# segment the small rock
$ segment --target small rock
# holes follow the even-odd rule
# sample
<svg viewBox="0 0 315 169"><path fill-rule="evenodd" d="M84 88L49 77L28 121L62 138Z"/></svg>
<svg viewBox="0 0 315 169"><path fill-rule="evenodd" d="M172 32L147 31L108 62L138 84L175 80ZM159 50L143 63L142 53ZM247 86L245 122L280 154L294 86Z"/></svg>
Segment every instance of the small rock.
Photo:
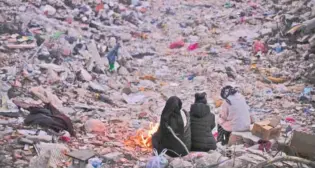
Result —
<svg viewBox="0 0 315 169"><path fill-rule="evenodd" d="M81 68L80 72L79 77L81 81L88 81L88 82L92 80L92 77L85 69Z"/></svg>
<svg viewBox="0 0 315 169"><path fill-rule="evenodd" d="M4 16L0 14L0 23L6 22L5 21L5 20Z"/></svg>
<svg viewBox="0 0 315 169"><path fill-rule="evenodd" d="M309 55L310 60L311 59L314 59L315 57L315 53L314 55L313 53Z"/></svg>
<svg viewBox="0 0 315 169"><path fill-rule="evenodd" d="M89 119L91 120L87 120L84 126L87 132L104 132L106 128L105 129L105 124L99 120L95 119Z"/></svg>
<svg viewBox="0 0 315 169"><path fill-rule="evenodd" d="M91 89L97 92L101 92L101 93L105 92L105 89L100 85L96 83L92 82L90 82L89 85L90 89Z"/></svg>
<svg viewBox="0 0 315 169"><path fill-rule="evenodd" d="M108 154L107 154L102 157L107 161L112 162L120 161L118 160L124 157L123 153L117 152L113 152Z"/></svg>
<svg viewBox="0 0 315 169"><path fill-rule="evenodd" d="M131 38L132 40L132 35L129 33L123 33L119 35L121 36L120 37L122 41L130 41Z"/></svg>
<svg viewBox="0 0 315 169"><path fill-rule="evenodd" d="M287 101L284 101L282 105L283 108L289 108L294 107L295 104L291 102Z"/></svg>
<svg viewBox="0 0 315 169"><path fill-rule="evenodd" d="M23 156L22 157L21 152L17 151L14 151L13 154L14 159L21 159Z"/></svg>
<svg viewBox="0 0 315 169"><path fill-rule="evenodd" d="M129 74L129 73L128 71L125 67L121 66L118 71L119 74L125 76Z"/></svg>
<svg viewBox="0 0 315 169"><path fill-rule="evenodd" d="M127 5L131 5L132 4L132 0L119 0L119 4L120 3Z"/></svg>
<svg viewBox="0 0 315 169"><path fill-rule="evenodd" d="M103 146L103 142L101 141L95 140L90 143L96 146Z"/></svg>
<svg viewBox="0 0 315 169"><path fill-rule="evenodd" d="M107 148L103 148L100 152L101 155L107 154L111 152L112 151L110 147L105 147Z"/></svg>
<svg viewBox="0 0 315 169"><path fill-rule="evenodd" d="M125 158L122 158L118 161L124 163L130 162L129 161L129 160Z"/></svg>
<svg viewBox="0 0 315 169"><path fill-rule="evenodd" d="M192 168L193 166L191 163L180 158L178 158L174 159L170 164L170 167L175 168Z"/></svg>
<svg viewBox="0 0 315 169"><path fill-rule="evenodd" d="M211 166L228 159L228 158L223 156L219 153L214 151L215 152L210 152L212 153L200 158L195 161L197 169L198 168L206 168L211 167Z"/></svg>
<svg viewBox="0 0 315 169"><path fill-rule="evenodd" d="M199 83L206 83L207 82L207 78L204 76L196 76L193 80L194 82Z"/></svg>
<svg viewBox="0 0 315 169"><path fill-rule="evenodd" d="M138 116L139 118L143 118L147 116L148 113L144 112L141 112Z"/></svg>
<svg viewBox="0 0 315 169"><path fill-rule="evenodd" d="M56 9L50 5L46 5L42 8L42 12L43 10L46 14L47 11L47 14L51 16L55 15L56 11Z"/></svg>
<svg viewBox="0 0 315 169"><path fill-rule="evenodd" d="M17 9L21 12L25 12L27 8L26 6L21 6Z"/></svg>
<svg viewBox="0 0 315 169"><path fill-rule="evenodd" d="M130 87L126 87L122 89L122 93L126 93L124 94L128 95L132 93L132 91Z"/></svg>
<svg viewBox="0 0 315 169"><path fill-rule="evenodd" d="M268 35L272 33L272 29L271 28L268 28L260 30L261 35L263 36Z"/></svg>
<svg viewBox="0 0 315 169"><path fill-rule="evenodd" d="M49 68L47 75L47 77L48 83L53 84L60 81L60 77L58 75L54 70L50 69Z"/></svg>
<svg viewBox="0 0 315 169"><path fill-rule="evenodd" d="M29 164L30 163L24 160L18 160L14 162L14 165L19 166L24 166Z"/></svg>

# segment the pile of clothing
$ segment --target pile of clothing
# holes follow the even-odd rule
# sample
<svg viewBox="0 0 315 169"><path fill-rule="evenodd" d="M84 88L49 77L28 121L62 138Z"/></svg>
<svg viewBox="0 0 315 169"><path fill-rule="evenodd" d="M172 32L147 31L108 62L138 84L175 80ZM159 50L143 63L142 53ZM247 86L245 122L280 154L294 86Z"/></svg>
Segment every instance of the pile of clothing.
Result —
<svg viewBox="0 0 315 169"><path fill-rule="evenodd" d="M31 107L27 109L30 113L24 120L24 124L28 126L31 125L38 125L42 127L51 129L55 131L55 132L59 132L64 130L68 131L71 135L71 136L75 136L73 125L69 117L59 111L50 104L47 104L44 108L38 107Z"/></svg>

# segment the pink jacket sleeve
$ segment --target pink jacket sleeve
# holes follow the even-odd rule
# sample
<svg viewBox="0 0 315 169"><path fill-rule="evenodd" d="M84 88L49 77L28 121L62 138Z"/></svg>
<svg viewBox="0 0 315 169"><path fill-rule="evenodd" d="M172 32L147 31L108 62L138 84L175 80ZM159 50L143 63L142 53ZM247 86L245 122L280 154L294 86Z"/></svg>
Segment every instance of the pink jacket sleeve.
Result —
<svg viewBox="0 0 315 169"><path fill-rule="evenodd" d="M221 125L227 121L228 115L228 106L226 102L225 101L222 105L220 114L219 115L219 124Z"/></svg>

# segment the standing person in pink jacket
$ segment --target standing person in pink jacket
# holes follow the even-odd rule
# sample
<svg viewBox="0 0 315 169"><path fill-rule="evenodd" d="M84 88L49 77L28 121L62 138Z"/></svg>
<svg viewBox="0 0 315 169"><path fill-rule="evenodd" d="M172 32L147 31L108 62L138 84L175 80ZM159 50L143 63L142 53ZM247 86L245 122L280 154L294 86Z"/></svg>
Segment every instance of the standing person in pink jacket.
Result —
<svg viewBox="0 0 315 169"><path fill-rule="evenodd" d="M237 138L233 136L231 136L231 132L234 132L247 131L250 129L251 119L250 115L249 108L243 95L239 93L236 89L231 86L225 86L221 91L221 96L224 100L224 102L222 106L222 109L219 115L218 130L218 137L217 141L224 145L228 143L230 145L233 143L237 142Z"/></svg>

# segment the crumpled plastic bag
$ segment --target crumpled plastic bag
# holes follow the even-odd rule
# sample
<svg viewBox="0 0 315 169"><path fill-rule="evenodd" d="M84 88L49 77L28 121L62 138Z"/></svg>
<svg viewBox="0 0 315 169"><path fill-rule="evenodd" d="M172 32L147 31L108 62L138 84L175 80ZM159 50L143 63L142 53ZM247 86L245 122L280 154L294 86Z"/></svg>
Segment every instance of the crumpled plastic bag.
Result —
<svg viewBox="0 0 315 169"><path fill-rule="evenodd" d="M199 44L198 43L194 43L194 44L189 45L187 49L189 50L187 51L192 51L198 48L199 46Z"/></svg>
<svg viewBox="0 0 315 169"><path fill-rule="evenodd" d="M253 50L256 55L258 52L267 53L268 50L267 49L264 43L259 41L255 41L253 45Z"/></svg>
<svg viewBox="0 0 315 169"><path fill-rule="evenodd" d="M151 157L148 162L146 166L146 168L163 168L167 167L168 163L168 161L165 157L165 153L167 152L167 149L164 149L159 155L156 149L154 149L153 151L155 155L156 156Z"/></svg>
<svg viewBox="0 0 315 169"><path fill-rule="evenodd" d="M71 158L64 154L66 154L70 152L70 151L68 147L63 144L47 143L42 143L36 145L37 148L39 152L38 156L33 157L30 161L29 166L31 168L56 168L61 167L60 165L64 162L66 162L70 160Z"/></svg>

